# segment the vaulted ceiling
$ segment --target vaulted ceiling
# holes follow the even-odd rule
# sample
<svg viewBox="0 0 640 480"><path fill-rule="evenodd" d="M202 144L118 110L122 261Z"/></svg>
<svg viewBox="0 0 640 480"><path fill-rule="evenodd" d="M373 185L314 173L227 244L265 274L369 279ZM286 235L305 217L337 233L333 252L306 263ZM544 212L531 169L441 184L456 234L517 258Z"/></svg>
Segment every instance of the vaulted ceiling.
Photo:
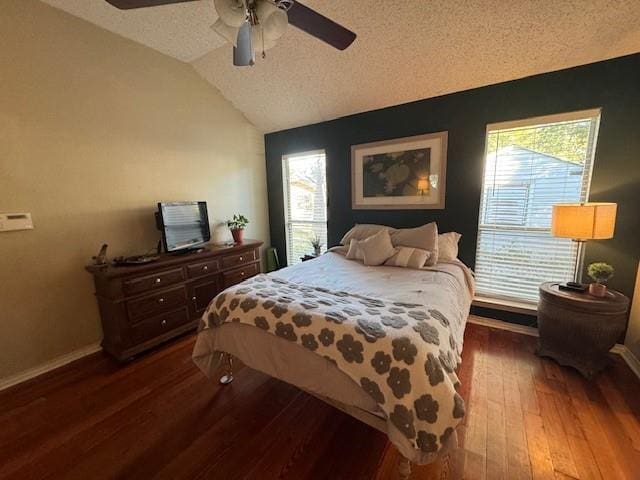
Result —
<svg viewBox="0 0 640 480"><path fill-rule="evenodd" d="M268 132L319 122L347 115L607 59L640 51L640 0L303 0L305 4L356 32L358 37L352 46L341 52L292 27L264 59L258 58L255 67L236 68L231 63L231 49L208 27L217 19L212 0L126 11L117 10L102 0L42 0L53 6L190 64L240 110L256 127Z"/></svg>

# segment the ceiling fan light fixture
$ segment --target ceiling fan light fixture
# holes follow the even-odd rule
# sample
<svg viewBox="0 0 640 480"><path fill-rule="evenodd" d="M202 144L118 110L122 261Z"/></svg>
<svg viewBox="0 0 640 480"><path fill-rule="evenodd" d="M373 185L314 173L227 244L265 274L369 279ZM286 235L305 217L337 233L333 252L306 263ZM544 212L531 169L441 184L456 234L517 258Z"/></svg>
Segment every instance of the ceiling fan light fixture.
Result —
<svg viewBox="0 0 640 480"><path fill-rule="evenodd" d="M220 18L220 20L230 27L239 29L246 20L247 14L246 6L244 0L214 0L214 6L217 13Z"/></svg>
<svg viewBox="0 0 640 480"><path fill-rule="evenodd" d="M278 40L285 33L288 23L288 19L286 11L276 6L275 4L268 0L262 0L258 2L257 9L257 16L262 29L265 40Z"/></svg>
<svg viewBox="0 0 640 480"><path fill-rule="evenodd" d="M236 66L254 66L255 60L254 51L252 45L251 23L246 22L239 28L238 32L236 45L233 49L233 64Z"/></svg>

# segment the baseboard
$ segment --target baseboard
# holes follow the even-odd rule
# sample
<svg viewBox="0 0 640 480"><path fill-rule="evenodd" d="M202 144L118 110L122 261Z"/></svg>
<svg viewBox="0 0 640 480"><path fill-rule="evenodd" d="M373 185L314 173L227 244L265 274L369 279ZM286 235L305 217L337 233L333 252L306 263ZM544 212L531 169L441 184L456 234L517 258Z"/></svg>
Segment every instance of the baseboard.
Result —
<svg viewBox="0 0 640 480"><path fill-rule="evenodd" d="M102 350L100 344L93 344L59 357L40 365L14 375L0 379L0 391L29 380L48 372L61 367L74 361Z"/></svg>
<svg viewBox="0 0 640 480"><path fill-rule="evenodd" d="M468 321L470 323L512 332L536 337L539 336L537 328L529 327L475 315L470 315ZM637 377L640 378L640 361L624 344L616 344L609 352L620 355Z"/></svg>
<svg viewBox="0 0 640 480"><path fill-rule="evenodd" d="M538 332L537 328L517 324L475 315L470 315L467 322L471 323L497 329L509 331L530 336L538 337Z"/></svg>
<svg viewBox="0 0 640 480"><path fill-rule="evenodd" d="M621 345L621 350L620 354L627 364L631 370L635 373L638 378L640 378L640 361L625 345Z"/></svg>

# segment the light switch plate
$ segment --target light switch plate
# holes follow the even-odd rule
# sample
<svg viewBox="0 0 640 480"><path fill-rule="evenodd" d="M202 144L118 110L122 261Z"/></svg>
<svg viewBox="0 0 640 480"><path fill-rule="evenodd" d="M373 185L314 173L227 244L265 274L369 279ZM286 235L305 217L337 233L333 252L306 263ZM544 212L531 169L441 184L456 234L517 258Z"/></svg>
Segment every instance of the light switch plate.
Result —
<svg viewBox="0 0 640 480"><path fill-rule="evenodd" d="M8 231L25 230L30 230L34 228L32 220L30 213L0 213L0 232Z"/></svg>

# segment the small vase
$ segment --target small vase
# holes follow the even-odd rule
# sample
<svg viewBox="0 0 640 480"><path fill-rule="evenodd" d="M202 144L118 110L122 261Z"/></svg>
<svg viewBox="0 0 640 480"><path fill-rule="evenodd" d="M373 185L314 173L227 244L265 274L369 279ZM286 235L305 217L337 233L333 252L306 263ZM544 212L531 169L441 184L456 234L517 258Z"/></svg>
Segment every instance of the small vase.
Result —
<svg viewBox="0 0 640 480"><path fill-rule="evenodd" d="M235 244L239 244L243 243L244 231L244 229L231 229L231 231Z"/></svg>
<svg viewBox="0 0 640 480"><path fill-rule="evenodd" d="M321 254L321 247L316 247L314 250L315 257L316 256L320 256Z"/></svg>
<svg viewBox="0 0 640 480"><path fill-rule="evenodd" d="M600 298L605 297L607 292L607 288L606 285L597 283L591 283L589 286L589 294L595 297L599 297Z"/></svg>

